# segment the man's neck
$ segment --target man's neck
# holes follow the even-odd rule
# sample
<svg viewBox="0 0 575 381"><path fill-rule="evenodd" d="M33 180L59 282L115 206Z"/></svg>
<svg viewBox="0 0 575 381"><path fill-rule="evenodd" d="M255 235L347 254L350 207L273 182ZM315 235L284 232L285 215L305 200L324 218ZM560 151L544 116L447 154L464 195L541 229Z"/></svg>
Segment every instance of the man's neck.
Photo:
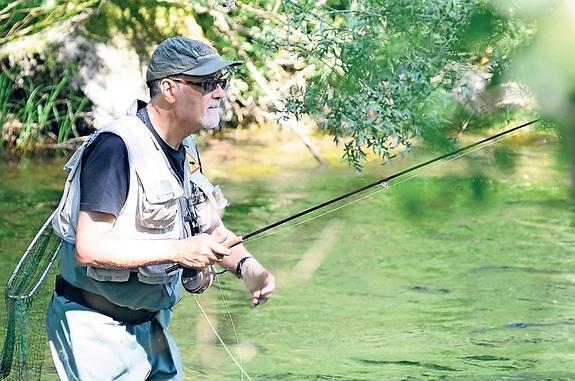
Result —
<svg viewBox="0 0 575 381"><path fill-rule="evenodd" d="M166 144L175 149L178 149L183 140L187 136L183 136L173 115L170 111L152 103L149 103L146 107L149 117L153 127Z"/></svg>

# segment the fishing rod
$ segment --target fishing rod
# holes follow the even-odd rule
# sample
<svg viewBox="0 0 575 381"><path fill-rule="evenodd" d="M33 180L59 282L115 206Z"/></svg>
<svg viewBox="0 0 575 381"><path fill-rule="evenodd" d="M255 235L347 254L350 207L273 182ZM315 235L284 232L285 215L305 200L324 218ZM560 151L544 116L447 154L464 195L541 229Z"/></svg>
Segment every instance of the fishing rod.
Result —
<svg viewBox="0 0 575 381"><path fill-rule="evenodd" d="M293 220L322 208L376 186L383 185L389 181L421 168L471 149L480 145L516 131L540 121L540 119L536 119L501 132L481 140L469 145L413 166L362 187L316 205L251 232L242 236L238 236L228 242L223 242L226 247L231 248L241 243L245 243L252 238L262 233ZM174 265L167 268L165 272L170 272L179 268L179 265Z"/></svg>

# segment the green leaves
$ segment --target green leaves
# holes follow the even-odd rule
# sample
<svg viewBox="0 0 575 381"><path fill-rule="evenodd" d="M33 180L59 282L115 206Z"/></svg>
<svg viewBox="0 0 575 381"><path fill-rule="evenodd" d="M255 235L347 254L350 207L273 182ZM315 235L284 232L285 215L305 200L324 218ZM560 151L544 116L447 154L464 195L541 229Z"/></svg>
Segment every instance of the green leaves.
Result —
<svg viewBox="0 0 575 381"><path fill-rule="evenodd" d="M28 0L17 0L15 1L0 1L0 45L2 45L13 40L39 32L64 21L69 21L75 17L80 19L84 17L99 5L100 0L84 0L66 1L56 0L50 1Z"/></svg>
<svg viewBox="0 0 575 381"><path fill-rule="evenodd" d="M444 151L452 148L452 133L477 126L490 108L477 94L489 91L503 82L511 52L531 40L534 28L528 22L506 14L492 0L331 0L320 2L309 0L202 1L192 2L119 1L78 0L70 2L44 2L30 1L0 2L0 18L6 22L0 29L0 41L8 41L64 21L77 20L80 32L96 40L109 41L120 34L145 62L153 46L169 35L182 34L204 35L225 57L248 57L266 84L263 88L255 81L253 71L244 66L239 68L247 78L236 79L229 102L240 124L261 123L278 108L287 116L312 116L322 132L331 135L344 149L344 158L358 170L371 154L385 161L412 148L415 139L420 139L434 149ZM79 98L61 97L58 110L82 110L85 106ZM49 129L59 140L68 135L73 124L60 123L60 130ZM41 107L33 112L46 120L56 119L55 113ZM66 111L66 121L75 120L79 111ZM274 102L270 98L279 98L288 102ZM61 79L61 69L52 76ZM5 106L0 93L0 109ZM29 16L25 9L33 10Z"/></svg>
<svg viewBox="0 0 575 381"><path fill-rule="evenodd" d="M421 136L437 148L445 150L451 146L451 140L447 138L450 129L457 128L457 106L449 91L458 85L467 68L483 58L485 49L499 36L507 30L506 20L495 15L484 1L458 0L400 0L391 2L378 0L344 3L337 3L337 8L329 5L320 6L313 2L286 1L284 9L294 38L285 40L283 45L275 41L276 47L287 50L315 66L315 72L304 85L292 90L287 109L297 115L310 114L315 116L321 128L333 135L336 142L344 142L344 157L359 170L369 150L385 160L398 153L410 148L414 137Z"/></svg>

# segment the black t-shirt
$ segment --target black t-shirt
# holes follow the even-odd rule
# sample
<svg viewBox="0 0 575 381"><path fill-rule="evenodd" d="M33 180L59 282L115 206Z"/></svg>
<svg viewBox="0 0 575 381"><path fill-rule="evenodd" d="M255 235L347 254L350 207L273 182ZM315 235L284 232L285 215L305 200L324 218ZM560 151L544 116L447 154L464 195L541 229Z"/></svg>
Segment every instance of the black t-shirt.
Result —
<svg viewBox="0 0 575 381"><path fill-rule="evenodd" d="M128 154L125 144L120 137L112 133L102 133L84 152L82 162L80 182L81 191L80 202L80 210L107 213L117 217L127 199L130 177ZM139 102L137 115L152 132L158 141L172 168L182 183L184 178L184 169L186 154L184 146L180 145L179 149L174 149L164 142L154 129L144 104Z"/></svg>

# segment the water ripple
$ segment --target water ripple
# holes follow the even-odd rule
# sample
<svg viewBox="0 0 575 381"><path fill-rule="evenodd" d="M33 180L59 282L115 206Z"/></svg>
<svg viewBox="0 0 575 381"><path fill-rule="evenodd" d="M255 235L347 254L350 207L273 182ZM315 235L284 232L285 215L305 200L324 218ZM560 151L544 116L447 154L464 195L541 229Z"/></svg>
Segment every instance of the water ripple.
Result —
<svg viewBox="0 0 575 381"><path fill-rule="evenodd" d="M397 361L381 360L356 359L355 359L353 360L360 362L364 364L373 365L393 365L410 366L421 367L429 369L444 371L458 372L462 370L449 367L431 363L424 363L416 361L402 360Z"/></svg>

